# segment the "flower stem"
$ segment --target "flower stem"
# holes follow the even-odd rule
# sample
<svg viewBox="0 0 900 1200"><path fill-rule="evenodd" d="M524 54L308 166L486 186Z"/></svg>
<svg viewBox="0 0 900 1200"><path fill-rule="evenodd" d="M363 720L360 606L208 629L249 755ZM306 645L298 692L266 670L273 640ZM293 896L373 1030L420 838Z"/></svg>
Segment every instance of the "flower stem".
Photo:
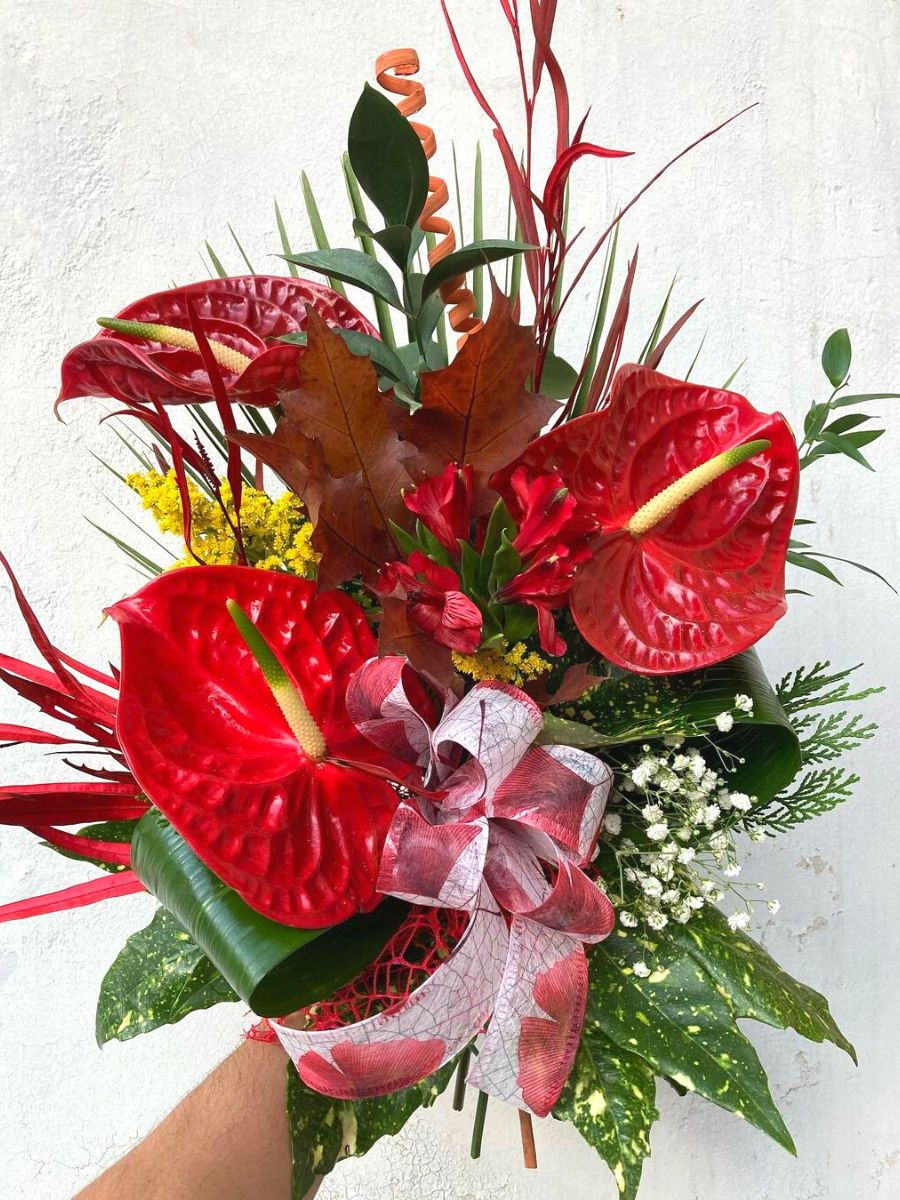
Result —
<svg viewBox="0 0 900 1200"><path fill-rule="evenodd" d="M466 1077L469 1066L471 1054L470 1048L466 1047L462 1052L459 1059L456 1074L452 1108L458 1112L463 1111L466 1088Z"/></svg>
<svg viewBox="0 0 900 1200"><path fill-rule="evenodd" d="M478 1097L471 1141L471 1158L476 1159L480 1158L488 1097L487 1093L480 1091Z"/></svg>

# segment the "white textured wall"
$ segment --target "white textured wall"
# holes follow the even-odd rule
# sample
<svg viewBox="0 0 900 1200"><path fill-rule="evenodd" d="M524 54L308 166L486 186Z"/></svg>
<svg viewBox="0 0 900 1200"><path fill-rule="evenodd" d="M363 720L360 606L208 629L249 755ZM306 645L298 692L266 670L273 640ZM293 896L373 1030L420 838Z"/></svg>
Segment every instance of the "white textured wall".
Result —
<svg viewBox="0 0 900 1200"><path fill-rule="evenodd" d="M445 169L452 135L466 164L485 127L455 68L435 1L217 0L2 0L2 212L0 312L0 540L57 643L95 662L114 652L114 632L97 626L101 607L133 587L134 576L82 519L109 517L102 493L117 487L86 452L116 453L91 404L71 405L66 428L51 417L59 360L68 346L92 332L92 320L140 295L204 275L198 250L206 236L235 271L225 223L233 222L258 270L276 247L271 198L276 194L299 243L307 244L297 183L301 166L312 173L329 230L347 229L337 161L349 112L378 50L413 42L422 52ZM707 302L670 366L684 367L704 327L709 331L698 377L718 384L746 354L742 385L756 403L798 416L821 388L817 352L830 329L848 323L854 340L856 390L900 389L896 344L900 294L900 242L897 225L900 5L889 0L560 0L559 49L571 82L575 112L594 105L589 132L600 141L639 152L628 162L579 167L583 219L598 223L667 157L728 113L755 99L762 107L676 168L628 220L624 241L641 241L642 265L632 353L676 268L684 305L702 294ZM699 1102L664 1091L644 1195L650 1200L851 1200L900 1196L897 854L896 732L889 730L856 758L865 780L854 803L758 854L752 868L784 903L763 938L788 967L830 994L836 1014L860 1051L859 1071L835 1050L766 1030L753 1032L800 1151L796 1162L748 1126ZM243 1014L237 1006L191 1017L175 1028L98 1052L91 1036L98 981L129 931L147 922L153 902L134 898L4 928L0 934L0 1157L4 1197L63 1200L132 1144L236 1042ZM331 1178L321 1196L401 1200L614 1196L606 1170L570 1128L539 1128L540 1173L521 1170L512 1112L490 1111L483 1162L467 1158L468 1123L444 1107ZM892 683L900 669L899 601L864 577L848 573L843 591L822 583L815 601L800 599L763 650L772 672L826 655L844 664L868 658L867 681ZM840 461L816 469L802 509L819 520L820 543L899 577L897 420L874 452L882 467L877 477ZM513 64L490 0L456 0L454 8L487 90L506 110L515 100ZM73 882L89 873L4 830L0 845L0 899L10 899ZM38 780L54 770L27 753L6 751L0 780ZM0 587L2 650L30 652L7 588ZM885 726L897 715L896 692L872 704ZM4 719L28 720L30 713L3 696Z"/></svg>

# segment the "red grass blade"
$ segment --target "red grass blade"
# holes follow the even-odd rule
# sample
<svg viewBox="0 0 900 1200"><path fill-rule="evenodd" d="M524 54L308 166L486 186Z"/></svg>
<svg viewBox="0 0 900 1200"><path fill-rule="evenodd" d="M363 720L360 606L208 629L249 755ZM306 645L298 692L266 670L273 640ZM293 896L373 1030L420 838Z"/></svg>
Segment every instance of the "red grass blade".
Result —
<svg viewBox="0 0 900 1200"><path fill-rule="evenodd" d="M143 884L131 870L106 876L54 892L32 897L0 906L0 923L57 912L89 905L114 897L134 894L145 890Z"/></svg>
<svg viewBox="0 0 900 1200"><path fill-rule="evenodd" d="M646 365L652 369L657 369L665 352L674 339L697 309L702 302L702 298L692 305L676 320L649 357Z"/></svg>
<svg viewBox="0 0 900 1200"><path fill-rule="evenodd" d="M57 829L50 825L27 825L26 829L55 847L78 854L86 858L97 858L106 863L129 866L131 859L130 843L124 842L114 842L91 838Z"/></svg>

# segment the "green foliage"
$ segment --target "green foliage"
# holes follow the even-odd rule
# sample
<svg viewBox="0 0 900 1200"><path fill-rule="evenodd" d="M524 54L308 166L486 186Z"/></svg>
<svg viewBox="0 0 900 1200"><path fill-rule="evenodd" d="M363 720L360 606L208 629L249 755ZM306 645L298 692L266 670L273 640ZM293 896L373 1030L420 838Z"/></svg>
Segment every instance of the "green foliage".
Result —
<svg viewBox="0 0 900 1200"><path fill-rule="evenodd" d="M656 1084L652 1068L642 1057L616 1045L592 1023L587 1023L572 1072L553 1114L557 1119L570 1121L589 1144L595 1148L612 1172L620 1195L625 1200L634 1200L637 1194L644 1160L650 1153L649 1131L659 1115L655 1105Z"/></svg>
<svg viewBox="0 0 900 1200"><path fill-rule="evenodd" d="M96 1037L100 1046L113 1039L123 1041L182 1019L191 1012L211 1007L222 1002L237 1001L238 997L189 935L164 908L159 908L147 928L131 935L102 980L96 1014Z"/></svg>
<svg viewBox="0 0 900 1200"><path fill-rule="evenodd" d="M635 1200L644 1158L650 1153L649 1132L655 1119L654 1074L666 1079L682 1094L692 1092L750 1121L793 1153L793 1142L773 1102L759 1058L735 1022L748 1018L782 1029L790 1028L813 1042L830 1041L855 1059L855 1052L834 1021L823 996L792 978L750 937L732 932L724 916L714 908L705 908L686 925L673 924L649 942L621 929L589 951L590 984L585 1029L575 1066L554 1115L571 1121L612 1170L621 1200ZM642 978L633 971L636 964L645 963L650 973Z"/></svg>
<svg viewBox="0 0 900 1200"><path fill-rule="evenodd" d="M431 1106L446 1087L453 1073L455 1061L451 1061L418 1084L390 1095L362 1101L344 1101L333 1099L310 1090L301 1081L292 1063L287 1066L286 1106L292 1157L292 1200L303 1200L316 1178L328 1174L340 1159L364 1155L381 1137L396 1135L418 1108Z"/></svg>
<svg viewBox="0 0 900 1200"><path fill-rule="evenodd" d="M464 246L442 259L431 268L425 277L422 286L422 298L426 299L445 283L457 276L463 275L480 265L496 262L535 248L526 243L504 240L482 240Z"/></svg>
<svg viewBox="0 0 900 1200"><path fill-rule="evenodd" d="M876 735L877 725L840 706L859 703L883 690L880 686L852 692L850 678L859 666L829 673L830 664L826 662L791 672L782 679L776 689L781 703L799 737L801 766L810 768L791 787L748 815L747 826L767 829L770 833L783 832L829 811L851 796L859 777L833 762ZM836 711L822 712L836 707Z"/></svg>
<svg viewBox="0 0 900 1200"><path fill-rule="evenodd" d="M588 736L576 738L576 730L551 722L556 737L570 744L608 748L669 735L693 738L705 753L712 746L726 769L728 787L768 800L791 782L801 765L797 736L753 649L700 671L671 677L648 677L622 673L603 682L572 704L557 709L562 718L575 718L587 728ZM736 694L745 694L753 700L752 713L733 711L734 727L725 734L715 727L716 715L733 710Z"/></svg>
<svg viewBox="0 0 900 1200"><path fill-rule="evenodd" d="M412 228L422 211L428 192L428 165L419 137L388 97L366 84L351 117L348 138L348 154L355 176L388 225Z"/></svg>
<svg viewBox="0 0 900 1200"><path fill-rule="evenodd" d="M283 1015L329 995L352 978L379 953L408 912L408 905L388 898L371 914L360 914L330 929L300 929L277 923L254 911L202 863L181 836L153 809L140 822L132 843L132 866L143 883L177 919L247 1005L261 1016Z"/></svg>

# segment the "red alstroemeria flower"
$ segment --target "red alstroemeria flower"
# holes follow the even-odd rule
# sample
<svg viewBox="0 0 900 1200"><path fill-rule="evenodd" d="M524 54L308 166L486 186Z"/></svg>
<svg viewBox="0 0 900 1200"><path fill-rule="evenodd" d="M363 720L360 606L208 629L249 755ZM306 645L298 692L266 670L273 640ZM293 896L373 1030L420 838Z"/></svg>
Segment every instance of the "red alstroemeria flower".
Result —
<svg viewBox="0 0 900 1200"><path fill-rule="evenodd" d="M573 525L594 530L590 560L577 569L570 596L571 612L583 636L610 661L641 674L666 674L700 668L747 649L766 633L785 611L784 568L798 495L799 467L796 443L783 416L759 413L739 394L681 382L644 367L628 366L618 371L608 408L572 423L574 445L567 445L566 426L533 443L520 459L533 468L558 471L574 495L579 509ZM502 495L511 496L512 465L494 479Z"/></svg>
<svg viewBox="0 0 900 1200"><path fill-rule="evenodd" d="M588 547L582 543L574 547L557 542L543 548L530 564L501 589L496 598L502 603L531 605L536 611L540 646L545 653L555 656L565 654L566 643L556 630L552 612L562 607L570 590L576 566L590 557Z"/></svg>
<svg viewBox="0 0 900 1200"><path fill-rule="evenodd" d="M389 564L381 571L377 587L381 594L397 597L406 601L410 620L438 643L460 653L473 654L482 640L482 615L477 605L461 591L459 576L450 568L437 564L419 551L410 556L408 564L397 561Z"/></svg>
<svg viewBox="0 0 900 1200"><path fill-rule="evenodd" d="M221 369L226 391L261 407L278 403L278 393L296 385L296 366L303 347L274 340L280 336L305 330L309 306L331 327L355 330L377 337L377 331L355 307L331 289L317 282L278 276L249 275L205 281L149 296L128 305L98 336L73 348L63 361L61 389L57 403L80 396L110 396L127 403L156 404L202 403L213 398L213 389L192 335L188 304L192 305Z"/></svg>
<svg viewBox="0 0 900 1200"><path fill-rule="evenodd" d="M558 539L576 509L576 501L558 474L535 475L522 465L511 476L510 485L518 503L513 515L517 517L518 532L512 544L523 559L527 559L530 554L547 543Z"/></svg>
<svg viewBox="0 0 900 1200"><path fill-rule="evenodd" d="M254 909L284 924L309 928L329 925L375 907L381 898L375 889L384 837L398 801L383 773L408 779L407 767L377 749L351 723L344 704L347 684L354 671L376 652L375 640L361 608L342 592L318 591L314 583L285 574L240 567L199 567L167 573L109 610L120 626L123 656L117 733L128 764L144 791L212 870ZM271 685L226 605L236 603L273 653L283 683ZM310 729L325 743L314 750Z"/></svg>
<svg viewBox="0 0 900 1200"><path fill-rule="evenodd" d="M460 466L452 462L441 474L425 480L403 497L405 506L423 522L425 526L455 559L459 559L459 540L468 540L470 534L473 472L470 465Z"/></svg>

